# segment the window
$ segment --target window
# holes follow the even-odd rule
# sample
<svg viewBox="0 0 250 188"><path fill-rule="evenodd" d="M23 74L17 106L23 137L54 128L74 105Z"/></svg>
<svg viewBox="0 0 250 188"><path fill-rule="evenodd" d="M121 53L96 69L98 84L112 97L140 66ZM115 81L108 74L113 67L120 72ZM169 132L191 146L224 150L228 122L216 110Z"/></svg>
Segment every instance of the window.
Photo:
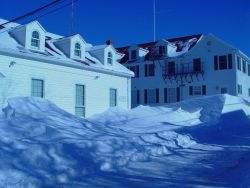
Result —
<svg viewBox="0 0 250 188"><path fill-rule="evenodd" d="M75 48L74 53L75 57L81 58L81 47L80 43L76 43L75 46Z"/></svg>
<svg viewBox="0 0 250 188"><path fill-rule="evenodd" d="M129 69L134 72L135 76L135 78L139 78L139 65L135 65L137 66L130 66Z"/></svg>
<svg viewBox="0 0 250 188"><path fill-rule="evenodd" d="M135 106L139 104L140 104L140 90L132 90L132 105Z"/></svg>
<svg viewBox="0 0 250 188"><path fill-rule="evenodd" d="M177 92L176 88L168 88L168 100L166 100L170 103L176 102L177 101L176 90Z"/></svg>
<svg viewBox="0 0 250 188"><path fill-rule="evenodd" d="M149 104L153 104L156 103L156 93L154 89L149 89L148 92L148 102Z"/></svg>
<svg viewBox="0 0 250 188"><path fill-rule="evenodd" d="M155 74L155 65L153 64L145 64L145 77L148 77L156 75Z"/></svg>
<svg viewBox="0 0 250 188"><path fill-rule="evenodd" d="M159 103L159 88L155 89L150 89L146 90L145 88L144 92L144 100L145 104L152 104Z"/></svg>
<svg viewBox="0 0 250 188"><path fill-rule="evenodd" d="M32 32L31 43L31 47L39 49L40 47L40 36L38 32L39 31L34 31Z"/></svg>
<svg viewBox="0 0 250 188"><path fill-rule="evenodd" d="M242 85L238 84L238 94L242 94Z"/></svg>
<svg viewBox="0 0 250 188"><path fill-rule="evenodd" d="M166 49L165 46L159 46L159 55L164 55L166 53Z"/></svg>
<svg viewBox="0 0 250 188"><path fill-rule="evenodd" d="M132 50L131 53L131 60L136 60L137 58L137 50Z"/></svg>
<svg viewBox="0 0 250 188"><path fill-rule="evenodd" d="M115 89L110 89L110 107L112 107L117 106L117 90Z"/></svg>
<svg viewBox="0 0 250 188"><path fill-rule="evenodd" d="M227 69L227 56L219 56L219 69L222 70Z"/></svg>
<svg viewBox="0 0 250 188"><path fill-rule="evenodd" d="M228 54L230 55L216 56L214 56L214 70L219 70L232 69L232 54Z"/></svg>
<svg viewBox="0 0 250 188"><path fill-rule="evenodd" d="M242 67L243 73L246 73L246 61L244 60L242 60Z"/></svg>
<svg viewBox="0 0 250 188"><path fill-rule="evenodd" d="M241 71L241 59L238 55L237 58L237 69Z"/></svg>
<svg viewBox="0 0 250 188"><path fill-rule="evenodd" d="M201 70L201 62L200 58L197 58L193 60L193 68L194 72L200 72Z"/></svg>
<svg viewBox="0 0 250 188"><path fill-rule="evenodd" d="M201 86L194 86L193 89L193 94L194 96L201 95L202 95L202 90Z"/></svg>
<svg viewBox="0 0 250 188"><path fill-rule="evenodd" d="M82 117L85 117L85 86L83 85L78 85L77 83L76 87L76 91L75 106L75 115Z"/></svg>
<svg viewBox="0 0 250 188"><path fill-rule="evenodd" d="M175 62L169 62L168 65L168 74L175 74Z"/></svg>
<svg viewBox="0 0 250 188"><path fill-rule="evenodd" d="M227 90L227 88L221 88L221 94L225 94L228 93Z"/></svg>
<svg viewBox="0 0 250 188"><path fill-rule="evenodd" d="M108 52L107 63L110 65L114 64L113 63L113 56L111 52Z"/></svg>
<svg viewBox="0 0 250 188"><path fill-rule="evenodd" d="M35 97L39 97L43 98L44 96L44 81L42 80L36 79L32 79L32 85L31 92L31 96Z"/></svg>
<svg viewBox="0 0 250 188"><path fill-rule="evenodd" d="M189 95L192 96L197 96L206 95L207 91L206 92L207 88L206 90L206 85L201 85L203 86L190 86L189 89Z"/></svg>

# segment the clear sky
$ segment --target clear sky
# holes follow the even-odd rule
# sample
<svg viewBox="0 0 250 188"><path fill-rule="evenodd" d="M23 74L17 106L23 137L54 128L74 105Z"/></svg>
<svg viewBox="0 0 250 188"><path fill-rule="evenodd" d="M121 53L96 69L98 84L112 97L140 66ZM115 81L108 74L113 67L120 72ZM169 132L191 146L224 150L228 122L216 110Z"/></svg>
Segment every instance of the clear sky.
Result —
<svg viewBox="0 0 250 188"><path fill-rule="evenodd" d="M156 29L156 39L179 37L189 35L202 33L206 34L211 33L238 48L250 56L250 0L180 0L176 1L172 0L156 0ZM153 0L78 0L75 5L74 10L74 33L80 33L87 42L94 44L103 44L107 39L111 39L115 42L115 46L118 47L129 44L149 42L153 40ZM12 19L34 9L44 5L53 0L3 0L1 3L0 17L6 19ZM69 28L70 6L59 11L42 18L38 19L47 31L63 35L69 35ZM24 24L28 19L19 22ZM64 0L65 3L71 0Z"/></svg>

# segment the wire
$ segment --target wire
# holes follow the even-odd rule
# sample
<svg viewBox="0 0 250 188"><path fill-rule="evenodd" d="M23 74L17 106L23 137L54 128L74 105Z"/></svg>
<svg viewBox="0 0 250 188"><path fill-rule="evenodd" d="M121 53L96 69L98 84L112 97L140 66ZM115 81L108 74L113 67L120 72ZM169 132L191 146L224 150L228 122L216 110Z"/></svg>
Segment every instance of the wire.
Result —
<svg viewBox="0 0 250 188"><path fill-rule="evenodd" d="M5 25L19 20L27 17L37 13L38 12L39 12L51 6L60 2L61 1L63 0L56 0L44 6L32 11L21 16L6 22L0 25L0 27Z"/></svg>
<svg viewBox="0 0 250 188"><path fill-rule="evenodd" d="M69 6L71 6L71 3L68 3L64 5L55 9L44 14L38 16L28 21L27 23L31 22L43 17L58 11ZM0 33L1 34L7 32L13 29L14 28L10 28L5 30L1 32ZM74 0L74 3L78 1L80 0Z"/></svg>

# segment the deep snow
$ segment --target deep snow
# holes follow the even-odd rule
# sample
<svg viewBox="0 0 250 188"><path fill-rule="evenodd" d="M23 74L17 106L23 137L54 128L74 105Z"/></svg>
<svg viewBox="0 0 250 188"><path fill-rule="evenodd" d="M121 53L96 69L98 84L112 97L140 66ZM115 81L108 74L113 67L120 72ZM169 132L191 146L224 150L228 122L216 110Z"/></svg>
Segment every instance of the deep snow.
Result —
<svg viewBox="0 0 250 188"><path fill-rule="evenodd" d="M250 123L249 118L250 110L249 103L240 98L227 95L212 96L189 100L161 107L140 106L130 111L125 111L118 108L113 108L101 114L96 115L88 119L79 118L60 109L45 99L31 98L18 98L10 99L0 118L0 187L21 187L25 188L34 187L89 187L100 187L104 188L113 187L117 188L130 187L140 188L161 187L248 187L250 183Z"/></svg>

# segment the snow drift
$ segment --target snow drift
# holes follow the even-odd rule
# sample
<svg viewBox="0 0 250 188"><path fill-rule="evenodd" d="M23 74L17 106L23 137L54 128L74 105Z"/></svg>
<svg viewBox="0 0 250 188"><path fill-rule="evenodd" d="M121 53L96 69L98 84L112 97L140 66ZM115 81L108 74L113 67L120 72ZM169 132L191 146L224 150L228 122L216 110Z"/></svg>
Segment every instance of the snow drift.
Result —
<svg viewBox="0 0 250 188"><path fill-rule="evenodd" d="M248 117L250 113L249 103L240 98L227 95L218 95L195 99L160 107L140 106L130 111L125 111L118 108L113 108L101 114L96 115L88 119L79 118L64 111L45 99L31 98L16 98L10 99L0 118L0 187L114 187L190 187L247 187L250 183L250 164L249 160L250 154L250 122Z"/></svg>

